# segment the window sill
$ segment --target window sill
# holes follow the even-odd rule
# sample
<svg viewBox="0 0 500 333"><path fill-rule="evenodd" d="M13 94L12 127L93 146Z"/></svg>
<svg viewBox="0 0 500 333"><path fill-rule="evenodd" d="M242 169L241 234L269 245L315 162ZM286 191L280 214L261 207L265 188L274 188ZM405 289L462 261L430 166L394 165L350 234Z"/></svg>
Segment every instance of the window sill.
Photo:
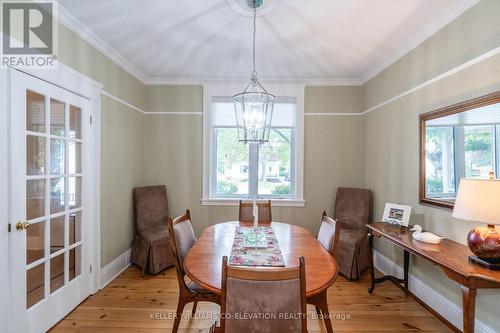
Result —
<svg viewBox="0 0 500 333"><path fill-rule="evenodd" d="M232 198L211 198L209 199L200 199L201 205L204 206L238 206L240 199ZM290 199L271 199L273 206L280 207L304 207L306 200ZM251 201L252 199L245 198L245 200ZM260 200L265 200L263 199L257 199Z"/></svg>

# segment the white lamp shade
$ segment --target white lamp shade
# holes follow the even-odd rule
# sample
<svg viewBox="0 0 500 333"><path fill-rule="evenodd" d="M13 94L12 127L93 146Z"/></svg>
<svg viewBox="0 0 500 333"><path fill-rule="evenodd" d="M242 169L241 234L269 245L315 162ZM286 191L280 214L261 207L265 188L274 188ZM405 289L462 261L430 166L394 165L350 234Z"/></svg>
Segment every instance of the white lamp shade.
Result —
<svg viewBox="0 0 500 333"><path fill-rule="evenodd" d="M488 180L466 179L461 179L457 195L453 212L453 217L460 219L485 223L488 224L500 224L500 180Z"/></svg>

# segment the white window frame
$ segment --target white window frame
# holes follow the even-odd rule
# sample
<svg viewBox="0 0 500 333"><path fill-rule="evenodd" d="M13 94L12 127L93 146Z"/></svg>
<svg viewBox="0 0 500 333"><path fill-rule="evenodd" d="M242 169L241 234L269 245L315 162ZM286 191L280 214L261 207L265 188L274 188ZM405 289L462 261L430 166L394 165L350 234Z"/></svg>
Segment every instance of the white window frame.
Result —
<svg viewBox="0 0 500 333"><path fill-rule="evenodd" d="M213 159L213 143L214 141L212 127L212 101L214 97L229 97L240 91L246 86L247 82L238 82L240 83L222 84L216 84L204 85L203 112L203 183L201 204L208 206L212 205L223 206L235 206L239 204L239 200L249 198L215 198L211 197L211 180L214 160ZM296 101L295 153L294 166L294 171L295 197L289 199L271 198L273 205L278 206L295 206L302 207L306 204L303 196L304 162L304 94L305 86L298 84L264 84L265 88L277 97L293 97Z"/></svg>

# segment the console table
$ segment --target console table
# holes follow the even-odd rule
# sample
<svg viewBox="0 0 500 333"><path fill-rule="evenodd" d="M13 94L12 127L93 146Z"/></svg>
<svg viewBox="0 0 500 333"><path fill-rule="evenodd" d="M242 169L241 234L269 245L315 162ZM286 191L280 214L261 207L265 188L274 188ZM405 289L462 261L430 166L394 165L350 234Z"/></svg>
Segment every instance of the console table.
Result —
<svg viewBox="0 0 500 333"><path fill-rule="evenodd" d="M436 245L415 241L412 236L412 232L407 229L403 231L400 227L380 222L367 225L369 243L371 254L371 286L369 293L374 291L376 284L389 280L395 283L407 293L411 294L408 288L408 277L410 254L421 257L439 266L448 277L461 285L463 306L463 333L473 333L475 324L475 305L477 289L484 288L500 288L500 271L489 270L475 264L469 262L468 258L471 253L466 246L448 239L443 239L441 243ZM380 278L375 278L375 271L373 263L373 237L382 237L399 247L404 251L404 275L402 279L392 276L384 276Z"/></svg>

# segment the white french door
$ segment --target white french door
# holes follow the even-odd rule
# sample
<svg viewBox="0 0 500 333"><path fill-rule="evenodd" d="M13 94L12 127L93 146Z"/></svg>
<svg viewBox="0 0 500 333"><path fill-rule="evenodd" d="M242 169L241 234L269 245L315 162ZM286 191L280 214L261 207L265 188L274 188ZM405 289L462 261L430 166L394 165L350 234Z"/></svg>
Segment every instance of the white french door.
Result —
<svg viewBox="0 0 500 333"><path fill-rule="evenodd" d="M11 270L10 285L11 322L8 329L13 332L28 333L45 332L67 314L90 294L90 197L90 123L89 118L90 102L76 94L29 75L12 70L10 80L10 149L11 229L9 243Z"/></svg>

